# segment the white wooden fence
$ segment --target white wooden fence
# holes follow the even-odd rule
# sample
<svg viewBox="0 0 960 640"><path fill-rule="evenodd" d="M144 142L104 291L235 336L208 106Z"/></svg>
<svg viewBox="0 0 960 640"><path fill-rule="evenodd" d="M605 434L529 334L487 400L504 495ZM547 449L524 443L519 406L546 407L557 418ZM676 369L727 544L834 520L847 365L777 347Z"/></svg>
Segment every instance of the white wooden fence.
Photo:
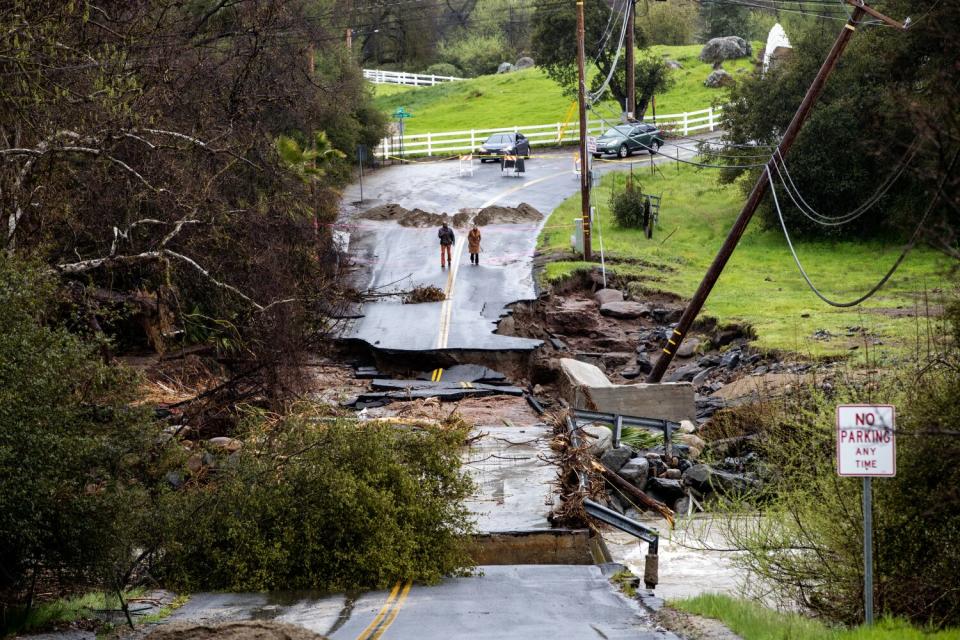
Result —
<svg viewBox="0 0 960 640"><path fill-rule="evenodd" d="M374 152L377 157L446 156L473 151L485 141L489 135L496 133L521 132L530 142L531 146L555 145L579 140L579 122L564 123L558 122L553 124L514 126L488 129L477 129L404 135L402 141L397 135L383 139L380 146ZM722 109L710 107L699 111L658 116L655 122L665 137L683 136L717 129ZM588 122L588 135L599 135L619 122L592 120Z"/></svg>
<svg viewBox="0 0 960 640"><path fill-rule="evenodd" d="M463 78L430 74L422 74L390 71L374 69L363 69L363 77L372 82L378 84L394 84L412 86L431 86L445 82L462 80Z"/></svg>

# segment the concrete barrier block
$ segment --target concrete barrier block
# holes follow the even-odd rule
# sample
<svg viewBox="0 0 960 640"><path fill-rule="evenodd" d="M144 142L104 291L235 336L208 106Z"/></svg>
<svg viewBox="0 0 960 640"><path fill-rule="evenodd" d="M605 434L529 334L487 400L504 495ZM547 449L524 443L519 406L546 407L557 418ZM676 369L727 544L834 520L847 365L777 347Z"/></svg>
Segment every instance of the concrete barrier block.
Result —
<svg viewBox="0 0 960 640"><path fill-rule="evenodd" d="M598 367L572 359L560 359L561 372L560 391L568 402L575 408L625 415L664 419L676 421L696 419L695 396L693 387L689 382L618 385L612 384Z"/></svg>

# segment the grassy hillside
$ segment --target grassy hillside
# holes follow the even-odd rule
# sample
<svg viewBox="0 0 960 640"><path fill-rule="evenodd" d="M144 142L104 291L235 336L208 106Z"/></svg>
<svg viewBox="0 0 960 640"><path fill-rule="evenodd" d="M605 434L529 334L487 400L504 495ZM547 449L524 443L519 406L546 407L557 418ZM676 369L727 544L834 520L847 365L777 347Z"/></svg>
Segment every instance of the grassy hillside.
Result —
<svg viewBox="0 0 960 640"><path fill-rule="evenodd" d="M507 74L483 76L467 80L419 88L377 85L375 105L389 113L401 106L415 115L404 124L408 133L419 133L517 125L534 125L563 121L574 98L562 95L561 89L537 68ZM704 87L703 82L713 68L697 59L701 45L685 46L659 46L651 48L658 54L681 63L683 68L671 72L676 81L670 91L656 97L658 115L705 109L713 101L724 96L725 90ZM725 62L724 68L736 76L748 72L754 65L750 59ZM604 118L616 117L621 110L609 100L599 107Z"/></svg>
<svg viewBox="0 0 960 640"><path fill-rule="evenodd" d="M871 358L882 352L901 352L915 344L918 333L926 334L925 320L909 316L918 308L924 310L924 291L930 291L931 307L938 302L935 290L946 290L946 261L935 251L918 249L911 253L885 288L861 306L850 309L831 308L815 297L800 277L779 229L764 229L754 220L726 267L704 310L724 322L745 321L757 328L759 346L820 356L865 352L864 339L857 327L867 330ZM649 287L691 296L726 235L744 200L736 186L717 186L715 173L684 166L678 171L671 165L655 176L638 171L645 193L663 193L663 206L653 240L647 240L639 230L616 228L611 219L608 202L612 189L623 190L625 173L607 174L595 192L601 219L603 240L608 259L639 258L658 267L625 264L612 267L619 272L641 276ZM854 299L874 285L899 255L900 246L871 242L797 242L797 252L815 283L829 296L841 300ZM565 202L553 212L540 239L541 249L568 252L572 219L579 215L579 194ZM585 264L581 262L554 262L547 265L547 278L556 279ZM595 232L594 252L599 250L599 240Z"/></svg>

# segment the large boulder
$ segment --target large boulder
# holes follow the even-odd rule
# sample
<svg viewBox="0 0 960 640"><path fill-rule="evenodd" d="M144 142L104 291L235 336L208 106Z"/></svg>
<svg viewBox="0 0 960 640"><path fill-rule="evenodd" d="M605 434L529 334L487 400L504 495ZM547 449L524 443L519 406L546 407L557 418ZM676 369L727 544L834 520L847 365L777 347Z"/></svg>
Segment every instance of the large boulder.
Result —
<svg viewBox="0 0 960 640"><path fill-rule="evenodd" d="M691 363L678 368L666 376L665 381L668 382L691 382L697 374L702 370L696 363Z"/></svg>
<svg viewBox="0 0 960 640"><path fill-rule="evenodd" d="M699 57L701 61L714 64L727 60L743 58L751 55L752 49L750 43L737 36L728 36L710 39L702 49Z"/></svg>
<svg viewBox="0 0 960 640"><path fill-rule="evenodd" d="M630 301L615 301L604 304L600 307L600 315L621 319L634 319L649 315L649 307L642 303Z"/></svg>
<svg viewBox="0 0 960 640"><path fill-rule="evenodd" d="M593 455L597 457L602 457L612 446L613 434L612 430L608 427L600 425L588 425L581 428L583 435L583 439L588 446L588 451Z"/></svg>
<svg viewBox="0 0 960 640"><path fill-rule="evenodd" d="M532 58L527 56L519 57L514 66L514 70L521 70L534 67L536 62Z"/></svg>
<svg viewBox="0 0 960 640"><path fill-rule="evenodd" d="M705 87L715 88L726 87L735 84L735 80L732 75L723 69L716 69L712 71L704 82Z"/></svg>
<svg viewBox="0 0 960 640"><path fill-rule="evenodd" d="M618 471L619 475L638 488L644 487L648 478L650 467L650 463L646 457L636 457L628 460Z"/></svg>
<svg viewBox="0 0 960 640"><path fill-rule="evenodd" d="M508 62L503 62L498 66L497 73L500 74L513 72L515 68L513 64Z"/></svg>
<svg viewBox="0 0 960 640"><path fill-rule="evenodd" d="M695 354L700 345L700 340L696 338L688 338L682 342L676 351L676 356L682 358L688 358Z"/></svg>
<svg viewBox="0 0 960 640"><path fill-rule="evenodd" d="M664 478L649 478L645 491L666 504L672 504L677 500L685 495L681 480Z"/></svg>
<svg viewBox="0 0 960 640"><path fill-rule="evenodd" d="M594 295L594 299L599 306L612 302L620 302L624 301L624 296L622 291L615 289L605 288L597 291Z"/></svg>
<svg viewBox="0 0 960 640"><path fill-rule="evenodd" d="M634 452L628 445L622 445L621 446L609 449L601 456L600 461L613 471L618 472L632 456Z"/></svg>

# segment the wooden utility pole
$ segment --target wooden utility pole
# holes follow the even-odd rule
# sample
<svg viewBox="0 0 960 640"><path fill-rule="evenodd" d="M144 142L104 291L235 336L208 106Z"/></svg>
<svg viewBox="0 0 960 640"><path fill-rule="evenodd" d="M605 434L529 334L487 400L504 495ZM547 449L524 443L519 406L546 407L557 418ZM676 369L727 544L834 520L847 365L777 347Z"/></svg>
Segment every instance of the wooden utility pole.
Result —
<svg viewBox="0 0 960 640"><path fill-rule="evenodd" d="M345 31L345 41L346 47L348 51L352 51L352 37L353 29L348 27Z"/></svg>
<svg viewBox="0 0 960 640"><path fill-rule="evenodd" d="M854 9L849 19L844 25L833 46L814 79L774 153L759 176L748 198L727 237L687 307L648 377L647 382L659 382L707 298L747 227L760 202L769 189L768 172L776 171L777 158L787 154L814 105L820 96L827 80L856 30L860 20L866 13L898 28L905 27L864 4L862 0L846 0Z"/></svg>
<svg viewBox="0 0 960 640"><path fill-rule="evenodd" d="M577 12L577 51L578 85L579 122L580 134L580 171L581 193L583 249L584 261L592 260L591 237L590 191L591 183L590 167L587 150L587 141L588 129L586 111L584 45L585 36L584 13L584 5L583 0L577 0L576 4Z"/></svg>
<svg viewBox="0 0 960 640"><path fill-rule="evenodd" d="M630 0L630 5L627 16L626 47L626 66L627 102L625 106L628 120L637 118L636 111L635 61L634 48L635 14L635 0Z"/></svg>

